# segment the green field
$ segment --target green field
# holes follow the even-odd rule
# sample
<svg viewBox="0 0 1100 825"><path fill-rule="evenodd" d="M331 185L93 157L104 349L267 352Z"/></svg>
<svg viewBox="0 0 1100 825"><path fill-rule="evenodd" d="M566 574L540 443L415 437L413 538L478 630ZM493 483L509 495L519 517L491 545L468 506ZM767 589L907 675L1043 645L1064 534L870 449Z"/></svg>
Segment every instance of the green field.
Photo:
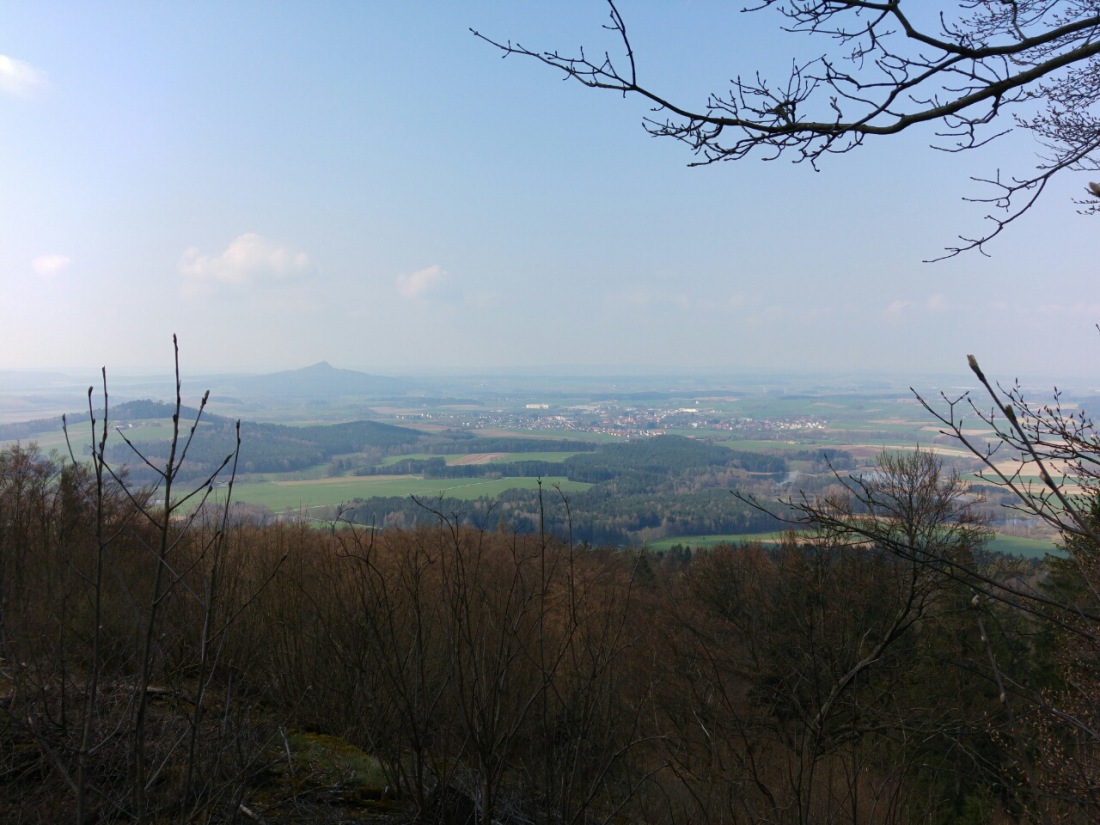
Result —
<svg viewBox="0 0 1100 825"><path fill-rule="evenodd" d="M697 536L679 536L666 538L647 543L646 548L655 551L665 551L677 544L694 549L708 548L724 544L738 544L751 542L776 543L786 534L782 531L759 533Z"/></svg>
<svg viewBox="0 0 1100 825"><path fill-rule="evenodd" d="M647 544L648 549L656 551L664 551L677 544L694 549L708 548L722 544L755 542L776 543L786 534L782 531L732 535L694 536L683 536L664 538ZM1050 541L1017 537L998 533L985 546L987 550L1027 558L1042 558L1049 554L1059 554L1059 548Z"/></svg>
<svg viewBox="0 0 1100 825"><path fill-rule="evenodd" d="M578 452L554 451L556 452L529 452L503 453L491 459L488 463L506 463L524 461L562 462ZM455 465L465 462L461 461L471 455L481 455L479 454L459 454L442 456L424 453L388 456L382 459L380 466L390 466L406 460L427 460L441 457L445 458L448 465Z"/></svg>
<svg viewBox="0 0 1100 825"><path fill-rule="evenodd" d="M16 440L0 441L0 448L5 448L19 444L24 448L29 447L33 444L37 446L40 452L47 455L53 451L58 451L64 456L68 457L68 449L63 431L59 427L56 432L38 433L29 438ZM90 429L85 421L80 427L70 427L73 450L78 457L82 454L86 444L90 443Z"/></svg>
<svg viewBox="0 0 1100 825"><path fill-rule="evenodd" d="M415 496L428 499L442 496L463 499L498 496L508 489L535 489L539 483L537 478L465 479L423 479L415 475L386 476L344 477L292 482L279 481L241 482L234 485L233 501L266 506L276 511L291 509L336 505L358 498ZM592 485L571 481L563 477L548 477L541 479L544 489L551 489L556 485L567 491L584 491Z"/></svg>
<svg viewBox="0 0 1100 825"><path fill-rule="evenodd" d="M732 449L744 452L795 452L811 450L818 446L824 448L828 445L820 445L810 438L805 441L786 440L733 439L717 441L716 444Z"/></svg>
<svg viewBox="0 0 1100 825"><path fill-rule="evenodd" d="M422 453L415 453L413 454L407 454L386 456L380 461L379 466L389 466L407 460L415 460L419 461L428 460L434 457L432 454ZM457 457L451 457L452 459Z"/></svg>
<svg viewBox="0 0 1100 825"><path fill-rule="evenodd" d="M1049 541L1012 536L999 533L986 545L986 549L1010 555L1021 556L1027 558L1042 558L1049 554L1061 555L1061 548Z"/></svg>
<svg viewBox="0 0 1100 825"><path fill-rule="evenodd" d="M114 423L109 421L108 446L122 444L123 436L132 441L144 441L167 439L171 436L171 419L151 419L138 422L128 423L116 432ZM47 454L56 450L64 456L69 455L65 434L59 422L57 427L35 433L31 437L17 440L24 446L36 444L42 453ZM86 415L68 419L68 429L73 451L79 459L91 442L91 427ZM0 449L17 444L16 440L0 440ZM191 422L182 422L180 431L185 434L190 429ZM97 421L97 443L102 434L102 421Z"/></svg>
<svg viewBox="0 0 1100 825"><path fill-rule="evenodd" d="M563 462L569 457L578 454L576 450L572 452L537 452L507 453L493 459L490 463L505 463L523 461Z"/></svg>

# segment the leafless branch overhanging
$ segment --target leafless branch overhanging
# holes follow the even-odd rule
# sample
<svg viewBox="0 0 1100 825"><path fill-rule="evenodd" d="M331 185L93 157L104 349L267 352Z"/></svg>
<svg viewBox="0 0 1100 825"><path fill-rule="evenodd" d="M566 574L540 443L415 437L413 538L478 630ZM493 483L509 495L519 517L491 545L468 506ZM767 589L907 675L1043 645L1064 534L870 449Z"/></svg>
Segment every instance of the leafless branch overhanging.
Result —
<svg viewBox="0 0 1100 825"><path fill-rule="evenodd" d="M711 92L701 105L675 100L639 79L638 58L617 4L609 0L609 22L604 26L618 43L618 56L606 50L593 57L581 47L576 54L538 49L472 32L507 55L530 57L587 86L645 99L654 113L643 121L649 134L684 142L696 156L693 166L758 156L766 160L787 157L816 167L825 155L850 152L867 139L894 135L925 124L935 124L932 147L951 153L978 148L1016 128L1033 133L1041 147L1033 167L1019 174L996 173L972 179L991 193L967 198L989 209L984 231L960 238L934 261L983 247L1034 205L1053 176L1063 171L1099 170L1100 118L1095 111L1100 95L1100 4L1093 0L958 0L937 10L911 0L760 0L744 12L776 11L782 19L781 30L826 41L827 50L814 57L793 61L789 75L774 83L756 71L736 76L725 91ZM1087 186L1081 212L1100 211L1100 196Z"/></svg>

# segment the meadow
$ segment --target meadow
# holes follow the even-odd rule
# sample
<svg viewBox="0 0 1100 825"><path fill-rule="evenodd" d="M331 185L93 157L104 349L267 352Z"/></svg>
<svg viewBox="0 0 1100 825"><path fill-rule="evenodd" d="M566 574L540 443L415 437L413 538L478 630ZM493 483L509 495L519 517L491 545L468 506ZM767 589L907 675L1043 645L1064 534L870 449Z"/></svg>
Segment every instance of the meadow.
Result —
<svg viewBox="0 0 1100 825"><path fill-rule="evenodd" d="M719 545L758 542L765 544L778 544L786 534L783 530L757 533L701 536L691 535L667 537L647 543L647 548L653 551L666 551L677 545L694 549L710 548ZM1050 554L1058 555L1061 551L1058 545L1051 541L1014 536L998 532L985 546L985 550L1032 559L1041 559Z"/></svg>
<svg viewBox="0 0 1100 825"><path fill-rule="evenodd" d="M265 506L277 512L334 506L359 498L415 496L427 500L444 497L468 500L486 497L493 498L510 489L536 489L540 479L526 477L518 478L425 479L409 475L338 477L319 479L257 481L244 481L234 484L233 497L234 502ZM564 491L584 491L593 485L572 481L563 477L548 477L541 480L543 487L549 489L557 486Z"/></svg>
<svg viewBox="0 0 1100 825"><path fill-rule="evenodd" d="M530 461L563 462L569 457L578 453L574 451L538 451L536 452L510 453L497 453L487 457L487 461L483 463L506 463L516 461ZM390 466L408 460L426 460L441 457L435 454L423 453L412 453L414 454L387 456L379 462L381 466ZM473 463L482 463L476 460L480 454L456 454L443 456L449 466Z"/></svg>

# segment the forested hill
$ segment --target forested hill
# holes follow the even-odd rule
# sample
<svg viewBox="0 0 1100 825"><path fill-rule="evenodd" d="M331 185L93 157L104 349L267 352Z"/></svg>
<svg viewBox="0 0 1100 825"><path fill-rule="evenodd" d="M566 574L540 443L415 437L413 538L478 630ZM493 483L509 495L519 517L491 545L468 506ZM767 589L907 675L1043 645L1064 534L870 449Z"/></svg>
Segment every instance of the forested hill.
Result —
<svg viewBox="0 0 1100 825"><path fill-rule="evenodd" d="M408 392L412 384L404 379L373 375L357 371L337 368L324 361L304 368L254 376L223 376L221 384L236 393L267 398L285 398L290 397L316 399L352 396L356 397L401 394Z"/></svg>
<svg viewBox="0 0 1100 825"><path fill-rule="evenodd" d="M290 426L265 423L241 422L242 443L238 467L239 472L283 472L301 470L329 460L334 456L360 452L370 447L385 449L416 443L422 436L418 431L372 421L358 421L331 425ZM189 449L181 478L198 478L213 472L234 449L236 421L225 417L204 414ZM130 402L111 415L113 420L120 423L130 420L171 417L173 406L158 402ZM169 443L166 437L153 439L127 434L134 446L149 460L161 464L168 458ZM136 458L132 449L119 439L107 451L108 459L117 464L130 464L133 478L148 472ZM196 409L181 410L181 431L186 433L195 417Z"/></svg>
<svg viewBox="0 0 1100 825"><path fill-rule="evenodd" d="M519 456L509 461L467 464L448 464L441 455L408 458L401 461L360 468L355 474L366 475L397 473L417 474L425 478L530 477L563 476L571 481L603 486L603 491L622 496L632 494L677 494L718 486L724 490L748 474L760 474L776 477L788 473L786 460L778 456L734 450L705 440L675 435L663 435L621 443L587 444L580 442L541 442L561 444L560 449L572 452L565 460L525 459ZM427 450L434 453L448 452L453 444L431 445ZM505 440L496 439L490 442L503 449ZM526 445L538 445L539 441L527 440Z"/></svg>
<svg viewBox="0 0 1100 825"><path fill-rule="evenodd" d="M117 423L153 419L170 419L175 411L175 405L170 403L145 399L125 402L109 409L110 420ZM180 411L181 423L194 421L199 412L197 408L181 404ZM207 411L203 411L203 420L213 423L230 421L230 419L212 414ZM96 410L96 417L102 419L102 410ZM69 416L71 422L74 416Z"/></svg>

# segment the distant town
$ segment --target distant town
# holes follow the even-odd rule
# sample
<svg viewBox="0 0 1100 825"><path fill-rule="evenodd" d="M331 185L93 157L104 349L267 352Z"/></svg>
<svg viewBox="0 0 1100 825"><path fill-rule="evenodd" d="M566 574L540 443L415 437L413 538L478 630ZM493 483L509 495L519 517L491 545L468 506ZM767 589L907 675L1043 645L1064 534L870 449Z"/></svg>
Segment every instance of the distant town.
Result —
<svg viewBox="0 0 1100 825"><path fill-rule="evenodd" d="M779 437L786 433L804 433L825 430L828 426L828 419L805 416L778 418L759 418L728 415L718 408L680 407L672 408L626 405L616 402L596 402L564 407L543 403L527 403L523 411L503 410L472 410L450 411L446 409L398 414L395 418L408 424L427 423L437 426L479 430L503 430L590 433L625 438L656 436L675 430L694 430L719 433L733 433L743 437Z"/></svg>

